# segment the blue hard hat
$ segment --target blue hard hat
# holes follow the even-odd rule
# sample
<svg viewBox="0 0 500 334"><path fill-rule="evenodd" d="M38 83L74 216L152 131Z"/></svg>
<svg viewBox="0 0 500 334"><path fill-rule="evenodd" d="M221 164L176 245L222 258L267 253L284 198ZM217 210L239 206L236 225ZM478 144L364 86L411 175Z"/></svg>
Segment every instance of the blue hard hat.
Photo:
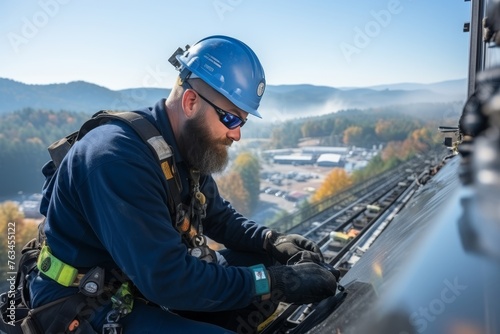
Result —
<svg viewBox="0 0 500 334"><path fill-rule="evenodd" d="M265 76L261 63L253 51L245 43L230 37L217 35L205 38L199 41L194 45L183 52L181 48L174 54L177 61L172 62L180 72L180 80L186 80L194 73L193 77L198 77L224 96L240 109L261 118L258 108L265 89Z"/></svg>

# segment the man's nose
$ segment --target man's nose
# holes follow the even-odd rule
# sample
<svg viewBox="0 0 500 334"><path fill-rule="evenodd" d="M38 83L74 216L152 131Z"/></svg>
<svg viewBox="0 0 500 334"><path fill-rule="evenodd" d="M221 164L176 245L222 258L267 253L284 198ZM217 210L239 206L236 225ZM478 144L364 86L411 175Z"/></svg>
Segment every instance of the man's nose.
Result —
<svg viewBox="0 0 500 334"><path fill-rule="evenodd" d="M230 129L227 134L227 137L234 141L239 141L241 138L241 131L239 126L234 129Z"/></svg>

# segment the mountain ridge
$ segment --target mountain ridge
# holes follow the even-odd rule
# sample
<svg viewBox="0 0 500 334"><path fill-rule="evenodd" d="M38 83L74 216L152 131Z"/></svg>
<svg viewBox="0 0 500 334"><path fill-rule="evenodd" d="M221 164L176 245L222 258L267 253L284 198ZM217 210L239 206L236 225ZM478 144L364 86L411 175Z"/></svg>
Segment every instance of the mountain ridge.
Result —
<svg viewBox="0 0 500 334"><path fill-rule="evenodd" d="M356 108L361 109L386 106L391 105L464 101L466 96L466 79L458 79L429 84L407 83L363 87L339 88L308 84L298 84L268 85L260 107L261 113L266 113L266 119L285 119L299 117L306 115L311 116L334 112L344 109ZM2 114L29 107L33 108L59 110L67 110L92 114L101 109L125 110L134 109L152 105L162 98L166 98L170 92L170 88L133 88L117 90L112 90L99 85L79 80L66 83L40 84L27 84L7 78L0 78L0 114Z"/></svg>

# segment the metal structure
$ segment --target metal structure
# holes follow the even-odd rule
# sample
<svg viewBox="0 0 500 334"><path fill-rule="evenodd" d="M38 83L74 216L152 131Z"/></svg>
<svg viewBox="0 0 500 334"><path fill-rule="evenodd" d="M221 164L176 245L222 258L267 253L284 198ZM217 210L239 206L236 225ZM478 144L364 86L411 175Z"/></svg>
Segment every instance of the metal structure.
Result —
<svg viewBox="0 0 500 334"><path fill-rule="evenodd" d="M346 288L335 296L314 305L286 305L271 323L264 329L262 333L338 333L405 334L422 333L491 334L500 333L500 187L500 49L500 1L486 0L471 0L471 21L463 26L470 32L468 99L458 126L441 130L454 133L454 138L446 138L446 144L452 152L432 169L438 173L429 175L429 166L419 166L415 180L391 178L345 197L355 200L351 203L331 201L329 208L311 214L301 223L293 222L287 229L305 234L318 242L326 254L330 254L330 263L343 271L340 284ZM348 237L349 230L357 227L358 232Z"/></svg>

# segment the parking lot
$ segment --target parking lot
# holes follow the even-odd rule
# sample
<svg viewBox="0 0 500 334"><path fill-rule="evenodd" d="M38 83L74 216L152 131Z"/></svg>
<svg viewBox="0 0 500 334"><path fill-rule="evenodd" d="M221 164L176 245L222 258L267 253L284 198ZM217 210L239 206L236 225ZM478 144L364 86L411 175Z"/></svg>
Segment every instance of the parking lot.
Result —
<svg viewBox="0 0 500 334"><path fill-rule="evenodd" d="M313 195L322 184L327 176L335 167L331 167L311 165L306 164L302 165L297 161L293 164L283 164L268 162L261 162L260 183L260 200L259 205L251 219L262 220L270 219L284 210L288 213L293 213L297 208L297 203ZM345 157L345 166L343 167L347 173L365 167L377 152L369 152L365 148L361 152Z"/></svg>
<svg viewBox="0 0 500 334"><path fill-rule="evenodd" d="M292 213L295 209L296 203L303 199L308 198L322 184L327 174L333 169L330 167L319 167L308 165L300 166L274 164L270 165L264 165L261 174L261 190L260 199L263 204L267 203L278 208Z"/></svg>

